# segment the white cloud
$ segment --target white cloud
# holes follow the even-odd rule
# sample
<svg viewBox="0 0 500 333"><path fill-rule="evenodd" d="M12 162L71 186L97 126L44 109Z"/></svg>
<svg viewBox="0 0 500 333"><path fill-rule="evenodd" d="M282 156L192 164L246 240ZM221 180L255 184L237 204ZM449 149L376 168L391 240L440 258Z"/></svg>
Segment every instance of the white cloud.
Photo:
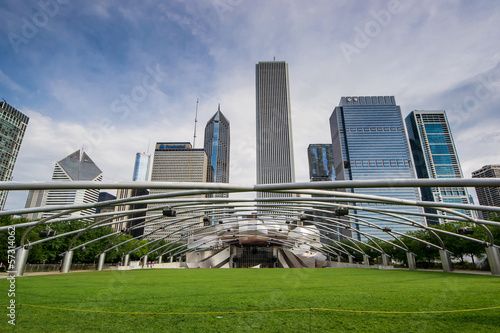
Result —
<svg viewBox="0 0 500 333"><path fill-rule="evenodd" d="M83 57L54 64L46 57L56 73L43 81L56 101L52 104L29 104L30 122L14 175L17 180L50 180L54 162L75 150L90 139L96 141L89 153L108 180L127 180L131 178L135 152L144 151L148 141L192 141L195 101L200 98L197 147L201 146L205 122L215 113L219 100L223 112L231 123L231 183L254 184L255 177L255 63L264 60L284 60L289 62L296 172L296 181L308 181L307 150L309 143L330 143L329 116L343 95L394 95L404 115L414 109L447 109L465 177L484 164L498 163L498 131L488 118L497 113L498 93L480 105L467 122L456 124L453 103L461 103L474 90L476 77L498 64L500 6L493 2L481 3L420 1L400 2L406 8L371 38L369 44L347 62L339 45L343 42L353 44L357 28L365 29L368 23L376 20L372 13L388 10L388 2L318 1L313 4L297 1L234 2L222 12L215 7L213 2L189 3L178 1L173 5L162 3L146 5L149 16L145 15L143 6L123 8L122 12L132 24L122 29L127 39L117 41L129 44L126 55L117 60L96 47L92 65ZM121 121L111 111L112 103L141 83L146 72L144 68L158 63L166 74L165 79ZM91 7L100 19L112 20L113 4ZM170 29L146 29L144 25L178 26L179 38L169 40ZM72 42L67 35L69 49L79 50L87 42L79 34ZM112 119L111 129L99 132L101 119ZM57 51L64 53L67 47L58 44ZM43 58L43 54L34 53L33 59ZM151 19L142 22L143 16ZM13 82L23 82L13 77Z"/></svg>

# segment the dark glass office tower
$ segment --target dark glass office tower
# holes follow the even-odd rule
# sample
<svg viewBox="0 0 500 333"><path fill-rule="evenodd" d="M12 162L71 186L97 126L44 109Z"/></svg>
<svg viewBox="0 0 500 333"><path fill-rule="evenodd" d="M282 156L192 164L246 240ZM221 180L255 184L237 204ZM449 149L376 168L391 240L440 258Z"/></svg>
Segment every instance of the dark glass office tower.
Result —
<svg viewBox="0 0 500 333"><path fill-rule="evenodd" d="M309 165L310 181L331 181L335 179L335 172L334 167L332 145L330 144L310 144L308 147L308 157Z"/></svg>
<svg viewBox="0 0 500 333"><path fill-rule="evenodd" d="M308 147L308 156L310 180L311 182L324 181L331 181L335 180L335 174L333 157L332 144L310 144ZM315 207L322 211L314 211L314 221L329 224L329 228L333 228L335 232L325 229L320 229L323 241L327 243L332 240L342 240L342 235L352 236L352 233L347 229L335 227L331 219L339 220L339 217L334 214L333 208ZM348 218L341 217L342 223L349 223ZM320 195L312 195L312 197L323 197ZM331 213L323 212L328 209Z"/></svg>
<svg viewBox="0 0 500 333"><path fill-rule="evenodd" d="M330 118L334 166L336 174L336 180L372 180L395 179L411 179L415 178L400 107L396 104L393 96L360 96L358 97L342 97L339 106L335 108ZM413 200L419 200L419 189L407 188L384 188L380 189L348 189L353 193L366 194ZM396 218L387 216L382 220L375 219L372 213L359 210L358 215L369 222L383 227L387 226L398 232L405 232L416 229L409 226L391 223ZM416 207L394 206L390 205L378 206L371 205L370 208L396 209L402 211L417 213L422 213L421 209ZM368 229L360 222L359 230L368 231L377 236L388 238L384 232ZM424 224L424 219L419 216L412 216L413 221Z"/></svg>
<svg viewBox="0 0 500 333"><path fill-rule="evenodd" d="M205 128L204 149L207 156L209 166L208 170L207 181L209 182L224 183L229 183L230 157L230 123L220 110L220 105L219 103L218 110L215 114L207 123ZM228 197L227 192L222 194L215 194L214 197Z"/></svg>
<svg viewBox="0 0 500 333"><path fill-rule="evenodd" d="M463 178L463 176L451 132L445 111L420 111L414 110L405 118L412 153L415 165L416 173L418 178ZM438 202L468 204L469 202L467 190L463 187L425 187L421 188L422 200ZM441 219L427 217L427 224L436 224L445 222ZM436 210L425 208L426 212L435 214ZM472 216L470 211L458 210L462 213Z"/></svg>
<svg viewBox="0 0 500 333"><path fill-rule="evenodd" d="M295 183L291 115L289 85L288 64L282 61L272 61L270 62L259 62L256 66L256 114L257 180L257 184ZM259 193L258 197L278 197L291 196L290 194L270 193Z"/></svg>
<svg viewBox="0 0 500 333"><path fill-rule="evenodd" d="M29 119L28 117L4 101L0 102L0 181L11 181L14 168ZM3 210L5 203L8 191L0 191L0 210Z"/></svg>

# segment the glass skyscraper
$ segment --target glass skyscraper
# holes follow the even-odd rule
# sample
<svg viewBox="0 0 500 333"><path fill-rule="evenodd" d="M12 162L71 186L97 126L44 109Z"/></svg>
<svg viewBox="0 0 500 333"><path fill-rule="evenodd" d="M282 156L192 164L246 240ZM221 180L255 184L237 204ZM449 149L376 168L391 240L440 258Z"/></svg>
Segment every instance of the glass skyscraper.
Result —
<svg viewBox="0 0 500 333"><path fill-rule="evenodd" d="M411 179L415 178L400 107L396 104L393 96L361 96L357 97L342 97L340 102L331 115L330 120L334 164L336 180L372 180L395 179ZM362 189L349 189L348 192L412 200L419 200L419 190L412 188L364 188ZM381 217L380 215L359 210L357 215L369 222L383 227L387 226L398 232L405 232L417 229L399 224L391 223L395 218L387 216L380 220L371 217ZM407 206L375 205L357 204L371 208L395 209L406 212L423 213L420 208ZM368 232L387 239L387 233L371 229L362 225L358 225L359 230ZM426 223L421 216L408 216L414 221L421 224Z"/></svg>
<svg viewBox="0 0 500 333"><path fill-rule="evenodd" d="M333 164L333 153L331 144L311 144L308 146L308 150L309 172L311 181L331 181L335 179L335 172Z"/></svg>
<svg viewBox="0 0 500 333"><path fill-rule="evenodd" d="M295 177L292 132L288 64L283 61L272 61L268 62L259 62L256 66L256 110L257 184L294 183ZM272 193L258 193L258 197L278 197L291 196L290 194Z"/></svg>
<svg viewBox="0 0 500 333"><path fill-rule="evenodd" d="M407 128L416 171L418 178L463 178L462 172L449 125L445 111L426 111L414 110L405 119ZM467 190L463 187L421 187L422 200L438 202L468 204L469 202ZM427 224L437 224L444 221L434 218L427 218ZM425 211L429 213L436 213L436 210L425 208ZM458 210L461 212L471 216L471 211Z"/></svg>
<svg viewBox="0 0 500 333"><path fill-rule="evenodd" d="M138 153L137 152L135 161L133 177L133 181L149 181L149 176L151 159L151 155L143 153Z"/></svg>
<svg viewBox="0 0 500 333"><path fill-rule="evenodd" d="M14 168L29 119L28 117L4 101L0 102L0 181L11 181ZM0 210L3 210L5 203L8 191L0 191Z"/></svg>
<svg viewBox="0 0 500 333"><path fill-rule="evenodd" d="M209 166L208 169L208 182L225 183L229 183L230 155L230 123L220 110L220 105L219 103L218 110L215 114L207 123L205 128L204 149L207 156ZM214 197L227 197L228 193L223 193L221 194L215 194Z"/></svg>

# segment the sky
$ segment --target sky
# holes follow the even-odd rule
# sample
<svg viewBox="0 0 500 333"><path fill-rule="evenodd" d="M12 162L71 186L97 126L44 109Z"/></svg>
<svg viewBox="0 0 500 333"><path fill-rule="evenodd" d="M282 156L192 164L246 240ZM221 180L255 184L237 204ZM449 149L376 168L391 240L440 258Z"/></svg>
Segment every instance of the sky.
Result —
<svg viewBox="0 0 500 333"><path fill-rule="evenodd" d="M13 175L15 181L49 181L56 162L82 147L104 173L104 181L131 181L136 152L153 152L155 141L193 141L196 101L199 100L196 147L202 148L205 124L216 111L218 103L231 125L231 150L230 183L254 185L256 177L255 98L255 63L276 59L289 63L289 70L296 181L309 182L307 146L312 143L331 143L329 117L342 96L394 96L404 117L413 110L446 110L465 179L485 164L500 164L500 113L498 109L500 102L500 2L492 0L477 1L433 0L386 1L336 0L276 0L110 1L43 0L39 1L1 1L0 6L0 40L2 47L0 58L0 97L30 118ZM27 192L10 192L5 209L24 208Z"/></svg>

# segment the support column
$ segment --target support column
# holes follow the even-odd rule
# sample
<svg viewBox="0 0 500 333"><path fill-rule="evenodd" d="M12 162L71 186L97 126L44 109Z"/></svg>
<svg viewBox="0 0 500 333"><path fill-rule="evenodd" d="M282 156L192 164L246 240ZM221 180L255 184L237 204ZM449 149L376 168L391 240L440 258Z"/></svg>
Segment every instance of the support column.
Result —
<svg viewBox="0 0 500 333"><path fill-rule="evenodd" d="M123 266L129 266L130 262L130 254L126 254L124 258L124 261Z"/></svg>
<svg viewBox="0 0 500 333"><path fill-rule="evenodd" d="M146 267L147 269L147 263L148 257L146 254L143 258L143 267Z"/></svg>
<svg viewBox="0 0 500 333"><path fill-rule="evenodd" d="M61 272L63 273L67 273L69 272L71 267L73 254L73 250L69 251L67 251L64 256L63 261L61 268Z"/></svg>
<svg viewBox="0 0 500 333"><path fill-rule="evenodd" d="M449 272L453 271L452 264L450 256L450 254L448 251L441 249L439 251L442 264L442 268L444 272Z"/></svg>
<svg viewBox="0 0 500 333"><path fill-rule="evenodd" d="M339 262L340 264L342 257L339 255L337 255L337 262Z"/></svg>
<svg viewBox="0 0 500 333"><path fill-rule="evenodd" d="M16 252L15 264L16 276L23 276L25 269L28 256L30 250L23 248L18 249Z"/></svg>
<svg viewBox="0 0 500 333"><path fill-rule="evenodd" d="M103 270L103 266L105 261L105 258L106 254L105 253L101 253L99 256L98 266L97 267L97 271L101 271Z"/></svg>
<svg viewBox="0 0 500 333"><path fill-rule="evenodd" d="M159 256L158 259L158 264L161 264L162 262L162 256Z"/></svg>
<svg viewBox="0 0 500 333"><path fill-rule="evenodd" d="M172 263L174 258L173 257L172 255L170 258L170 262Z"/></svg>
<svg viewBox="0 0 500 333"><path fill-rule="evenodd" d="M408 252L406 254L408 262L408 266L409 270L416 270L416 255L414 253Z"/></svg>
<svg viewBox="0 0 500 333"><path fill-rule="evenodd" d="M369 256L365 254L363 256L364 265L368 266L370 265L369 260Z"/></svg>
<svg viewBox="0 0 500 333"><path fill-rule="evenodd" d="M353 264L353 260L355 258L351 255L348 255L349 264Z"/></svg>
<svg viewBox="0 0 500 333"><path fill-rule="evenodd" d="M382 261L382 265L387 266L391 265L390 264L390 256L384 253L381 255Z"/></svg>
<svg viewBox="0 0 500 333"><path fill-rule="evenodd" d="M500 253L499 249L493 246L488 246L484 249L486 250L487 258L490 268L492 275L495 275L500 276Z"/></svg>

